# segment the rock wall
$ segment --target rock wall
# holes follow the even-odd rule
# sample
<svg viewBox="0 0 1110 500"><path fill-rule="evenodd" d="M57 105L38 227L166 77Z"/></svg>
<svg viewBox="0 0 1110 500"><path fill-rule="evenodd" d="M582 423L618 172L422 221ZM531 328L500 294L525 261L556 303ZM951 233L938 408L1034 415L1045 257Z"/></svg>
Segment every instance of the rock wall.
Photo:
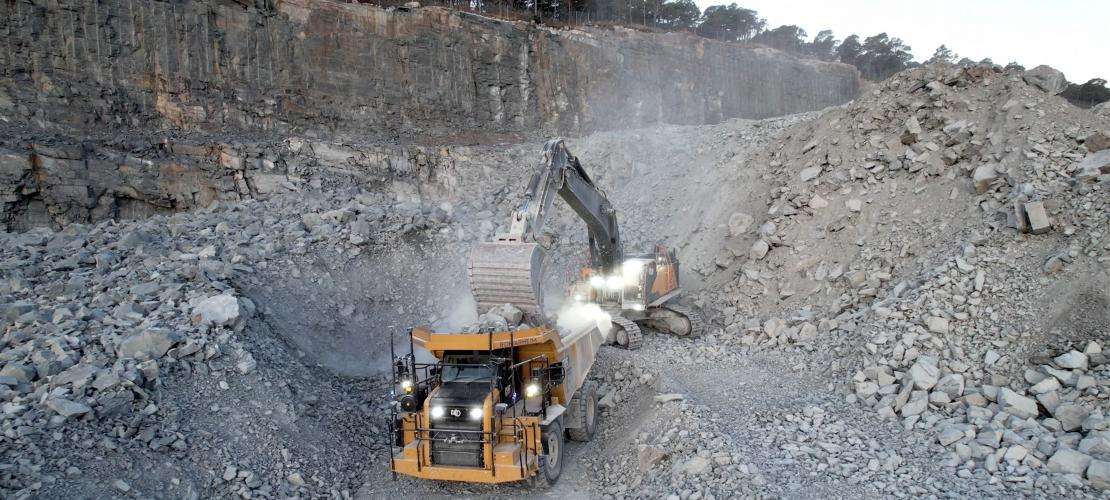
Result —
<svg viewBox="0 0 1110 500"><path fill-rule="evenodd" d="M846 102L858 93L857 72L845 65L804 60L773 50L720 43L685 34L652 34L623 29L556 30L521 22L506 22L439 8L396 10L319 0L194 1L74 0L16 0L0 3L0 17L5 35L0 48L0 70L7 95L0 95L0 112L6 108L29 119L90 126L302 131L374 138L438 136L448 141L461 131L575 133L660 123L712 123L735 117L757 118L815 109Z"/></svg>

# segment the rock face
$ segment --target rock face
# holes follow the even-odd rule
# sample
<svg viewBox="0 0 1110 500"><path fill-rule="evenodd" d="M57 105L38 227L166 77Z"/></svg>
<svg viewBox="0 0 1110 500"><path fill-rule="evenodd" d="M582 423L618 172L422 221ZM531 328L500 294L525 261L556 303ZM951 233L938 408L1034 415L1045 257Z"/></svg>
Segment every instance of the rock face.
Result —
<svg viewBox="0 0 1110 500"><path fill-rule="evenodd" d="M555 29L522 22L507 22L436 7L405 10L318 0L237 2L210 0L177 2L65 1L42 4L26 1L0 3L8 48L0 53L0 224L5 230L147 216L209 206L216 201L235 201L298 188L316 166L367 176L420 175L451 167L450 152L424 146L393 147L364 144L412 137L435 143L471 142L523 133L577 133L662 123L705 124L738 117L759 118L818 109L848 101L858 94L858 74L852 66L800 59L775 50L722 43L686 34L653 34L619 28ZM251 136L251 144L214 142L211 133Z"/></svg>
<svg viewBox="0 0 1110 500"><path fill-rule="evenodd" d="M726 44L686 34L651 34L625 29L554 29L523 22L507 22L435 7L405 11L319 0L236 2L214 0L134 2L114 0L95 3L66 0L40 5L25 0L0 4L9 49L0 55L4 76L25 75L45 82L13 93L13 102L45 101L44 119L57 122L174 126L205 129L326 130L361 137L377 132L383 135L452 135L462 128L496 132L541 130L568 133L660 123L692 124L713 123L732 117L760 118L816 109L849 101L858 93L857 71L846 65L803 60L775 50Z"/></svg>

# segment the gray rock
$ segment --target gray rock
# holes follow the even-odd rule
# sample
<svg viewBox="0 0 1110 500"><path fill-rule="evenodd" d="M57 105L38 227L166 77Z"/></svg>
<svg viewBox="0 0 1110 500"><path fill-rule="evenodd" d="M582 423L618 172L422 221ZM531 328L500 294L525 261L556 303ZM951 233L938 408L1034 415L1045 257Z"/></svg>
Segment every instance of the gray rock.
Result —
<svg viewBox="0 0 1110 500"><path fill-rule="evenodd" d="M948 446L962 439L965 435L964 430L958 427L949 425L941 429L938 435L938 440L942 446Z"/></svg>
<svg viewBox="0 0 1110 500"><path fill-rule="evenodd" d="M998 178L998 175L994 165L986 164L988 165L981 165L974 170L973 177L973 183L977 192L980 193L984 193L989 190L990 187L994 180Z"/></svg>
<svg viewBox="0 0 1110 500"><path fill-rule="evenodd" d="M1024 72L1023 78L1025 82L1037 88L1050 94L1055 95L1062 93L1067 87L1067 81L1065 75L1060 71L1046 65L1041 65Z"/></svg>
<svg viewBox="0 0 1110 500"><path fill-rule="evenodd" d="M1038 415L1037 403L1032 399L1017 393L1006 387L1001 387L998 392L998 400L1001 410L1023 419L1033 417Z"/></svg>
<svg viewBox="0 0 1110 500"><path fill-rule="evenodd" d="M689 475L700 475L712 469L712 462L704 457L694 456L679 466L679 470Z"/></svg>
<svg viewBox="0 0 1110 500"><path fill-rule="evenodd" d="M242 374L247 374L252 372L257 366L257 362L249 352L243 351L240 355L236 365L237 371Z"/></svg>
<svg viewBox="0 0 1110 500"><path fill-rule="evenodd" d="M738 237L746 234L754 221L752 216L742 212L736 212L731 215L728 221L729 234L733 237Z"/></svg>
<svg viewBox="0 0 1110 500"><path fill-rule="evenodd" d="M1048 461L1048 469L1053 472L1069 474L1076 474L1080 475L1084 474L1092 459L1090 456L1069 448L1064 447L1060 447L1052 456Z"/></svg>
<svg viewBox="0 0 1110 500"><path fill-rule="evenodd" d="M921 356L909 370L909 376L916 389L923 390L928 390L934 387L938 383L939 371L937 359L929 356Z"/></svg>
<svg viewBox="0 0 1110 500"><path fill-rule="evenodd" d="M1078 446L1078 451L1089 454L1105 454L1110 453L1110 433L1103 431L1090 431L1080 442Z"/></svg>
<svg viewBox="0 0 1110 500"><path fill-rule="evenodd" d="M491 313L499 315L506 320L508 326L512 327L520 324L523 319L523 311L508 303L507 303L490 310Z"/></svg>
<svg viewBox="0 0 1110 500"><path fill-rule="evenodd" d="M1110 130L1100 130L1092 133L1084 139L1084 144L1090 153L1095 153L1103 150L1110 149Z"/></svg>
<svg viewBox="0 0 1110 500"><path fill-rule="evenodd" d="M1086 370L1088 367L1088 356L1085 354L1075 350L1072 350L1053 358L1053 361L1062 368L1071 370L1075 369Z"/></svg>
<svg viewBox="0 0 1110 500"><path fill-rule="evenodd" d="M1080 405L1068 403L1058 405L1052 412L1053 416L1059 421L1064 431L1073 431L1082 428L1083 421L1090 415L1090 410Z"/></svg>
<svg viewBox="0 0 1110 500"><path fill-rule="evenodd" d="M1110 174L1110 149L1106 149L1088 155L1082 160L1078 166L1076 176L1080 180L1092 181L1097 180L1099 176L1103 175Z"/></svg>
<svg viewBox="0 0 1110 500"><path fill-rule="evenodd" d="M150 328L124 338L117 346L117 356L124 358L138 358L141 352L152 359L160 358L178 341L175 335L168 330L157 328Z"/></svg>
<svg viewBox="0 0 1110 500"><path fill-rule="evenodd" d="M12 362L5 365L0 371L0 376L6 377L10 377L15 380L22 383L27 383L33 381L36 377L37 373L35 368L33 366L25 364Z"/></svg>
<svg viewBox="0 0 1110 500"><path fill-rule="evenodd" d="M822 170L821 166L813 166L803 169L800 173L800 177L803 182L807 182L816 178L821 174Z"/></svg>
<svg viewBox="0 0 1110 500"><path fill-rule="evenodd" d="M62 398L51 398L46 401L46 406L55 412L64 417L78 416L83 415L91 411L91 408L84 404L72 401Z"/></svg>
<svg viewBox="0 0 1110 500"><path fill-rule="evenodd" d="M1046 212L1043 202L1037 201L1024 204L1024 208L1029 225L1029 232L1033 234L1043 234L1050 231L1052 227L1051 221Z"/></svg>
<svg viewBox="0 0 1110 500"><path fill-rule="evenodd" d="M950 321L946 318L933 316L929 316L926 320L926 325L931 333L946 334L950 332Z"/></svg>
<svg viewBox="0 0 1110 500"><path fill-rule="evenodd" d="M1110 489L1110 462L1099 460L1092 460L1087 468L1086 475L1088 480L1092 486L1102 490L1106 490Z"/></svg>
<svg viewBox="0 0 1110 500"><path fill-rule="evenodd" d="M950 374L943 377L939 380L933 390L945 393L953 400L963 395L965 387L965 380L963 374Z"/></svg>
<svg viewBox="0 0 1110 500"><path fill-rule="evenodd" d="M922 133L922 129L919 122L915 116L910 116L904 123L903 131L901 137L901 142L905 145L910 145L915 143L919 140Z"/></svg>
<svg viewBox="0 0 1110 500"><path fill-rule="evenodd" d="M901 408L900 412L903 417L908 417L922 414L928 407L929 400L927 391L914 391L909 401Z"/></svg>
<svg viewBox="0 0 1110 500"><path fill-rule="evenodd" d="M770 246L764 239L757 239L749 251L750 258L754 260L761 260L769 253Z"/></svg>

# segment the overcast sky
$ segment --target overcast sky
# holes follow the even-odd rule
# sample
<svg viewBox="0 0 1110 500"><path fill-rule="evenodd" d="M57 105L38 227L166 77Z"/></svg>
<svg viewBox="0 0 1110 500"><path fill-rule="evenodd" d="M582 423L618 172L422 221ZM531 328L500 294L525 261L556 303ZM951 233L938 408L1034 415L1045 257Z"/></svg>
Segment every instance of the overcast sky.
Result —
<svg viewBox="0 0 1110 500"><path fill-rule="evenodd" d="M785 24L793 24L805 29L810 38L822 29L832 29L839 40L855 32L862 38L885 31L892 37L899 37L912 47L914 56L921 61L931 56L936 47L943 43L960 55L977 61L987 57L1001 65L1015 60L1029 68L1041 64L1048 64L1064 72L1070 82L1083 83L1094 77L1110 78L1110 0L937 0L917 1L895 0L736 0L738 5L758 11L771 28ZM694 0L703 9L710 5L731 3L731 0Z"/></svg>

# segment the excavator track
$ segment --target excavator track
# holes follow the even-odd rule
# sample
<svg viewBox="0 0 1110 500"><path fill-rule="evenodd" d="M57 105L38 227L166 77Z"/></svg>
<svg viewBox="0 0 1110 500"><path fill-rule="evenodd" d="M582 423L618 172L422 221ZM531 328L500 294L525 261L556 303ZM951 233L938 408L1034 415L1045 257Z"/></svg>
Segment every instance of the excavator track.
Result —
<svg viewBox="0 0 1110 500"><path fill-rule="evenodd" d="M703 335L705 331L705 323L700 313L692 308L676 305L668 305L649 309L647 323L650 327L669 334L686 337L697 337Z"/></svg>
<svg viewBox="0 0 1110 500"><path fill-rule="evenodd" d="M633 350L638 350L642 345L642 332L638 325L633 321L623 317L617 316L613 316L611 320L613 327L617 329L614 336L618 345L626 349Z"/></svg>
<svg viewBox="0 0 1110 500"><path fill-rule="evenodd" d="M543 308L541 282L543 263L543 249L538 244L517 242L491 242L480 244L472 251L468 265L468 279L479 313L483 313L494 307L509 303L520 309L526 314L534 316L543 316Z"/></svg>

